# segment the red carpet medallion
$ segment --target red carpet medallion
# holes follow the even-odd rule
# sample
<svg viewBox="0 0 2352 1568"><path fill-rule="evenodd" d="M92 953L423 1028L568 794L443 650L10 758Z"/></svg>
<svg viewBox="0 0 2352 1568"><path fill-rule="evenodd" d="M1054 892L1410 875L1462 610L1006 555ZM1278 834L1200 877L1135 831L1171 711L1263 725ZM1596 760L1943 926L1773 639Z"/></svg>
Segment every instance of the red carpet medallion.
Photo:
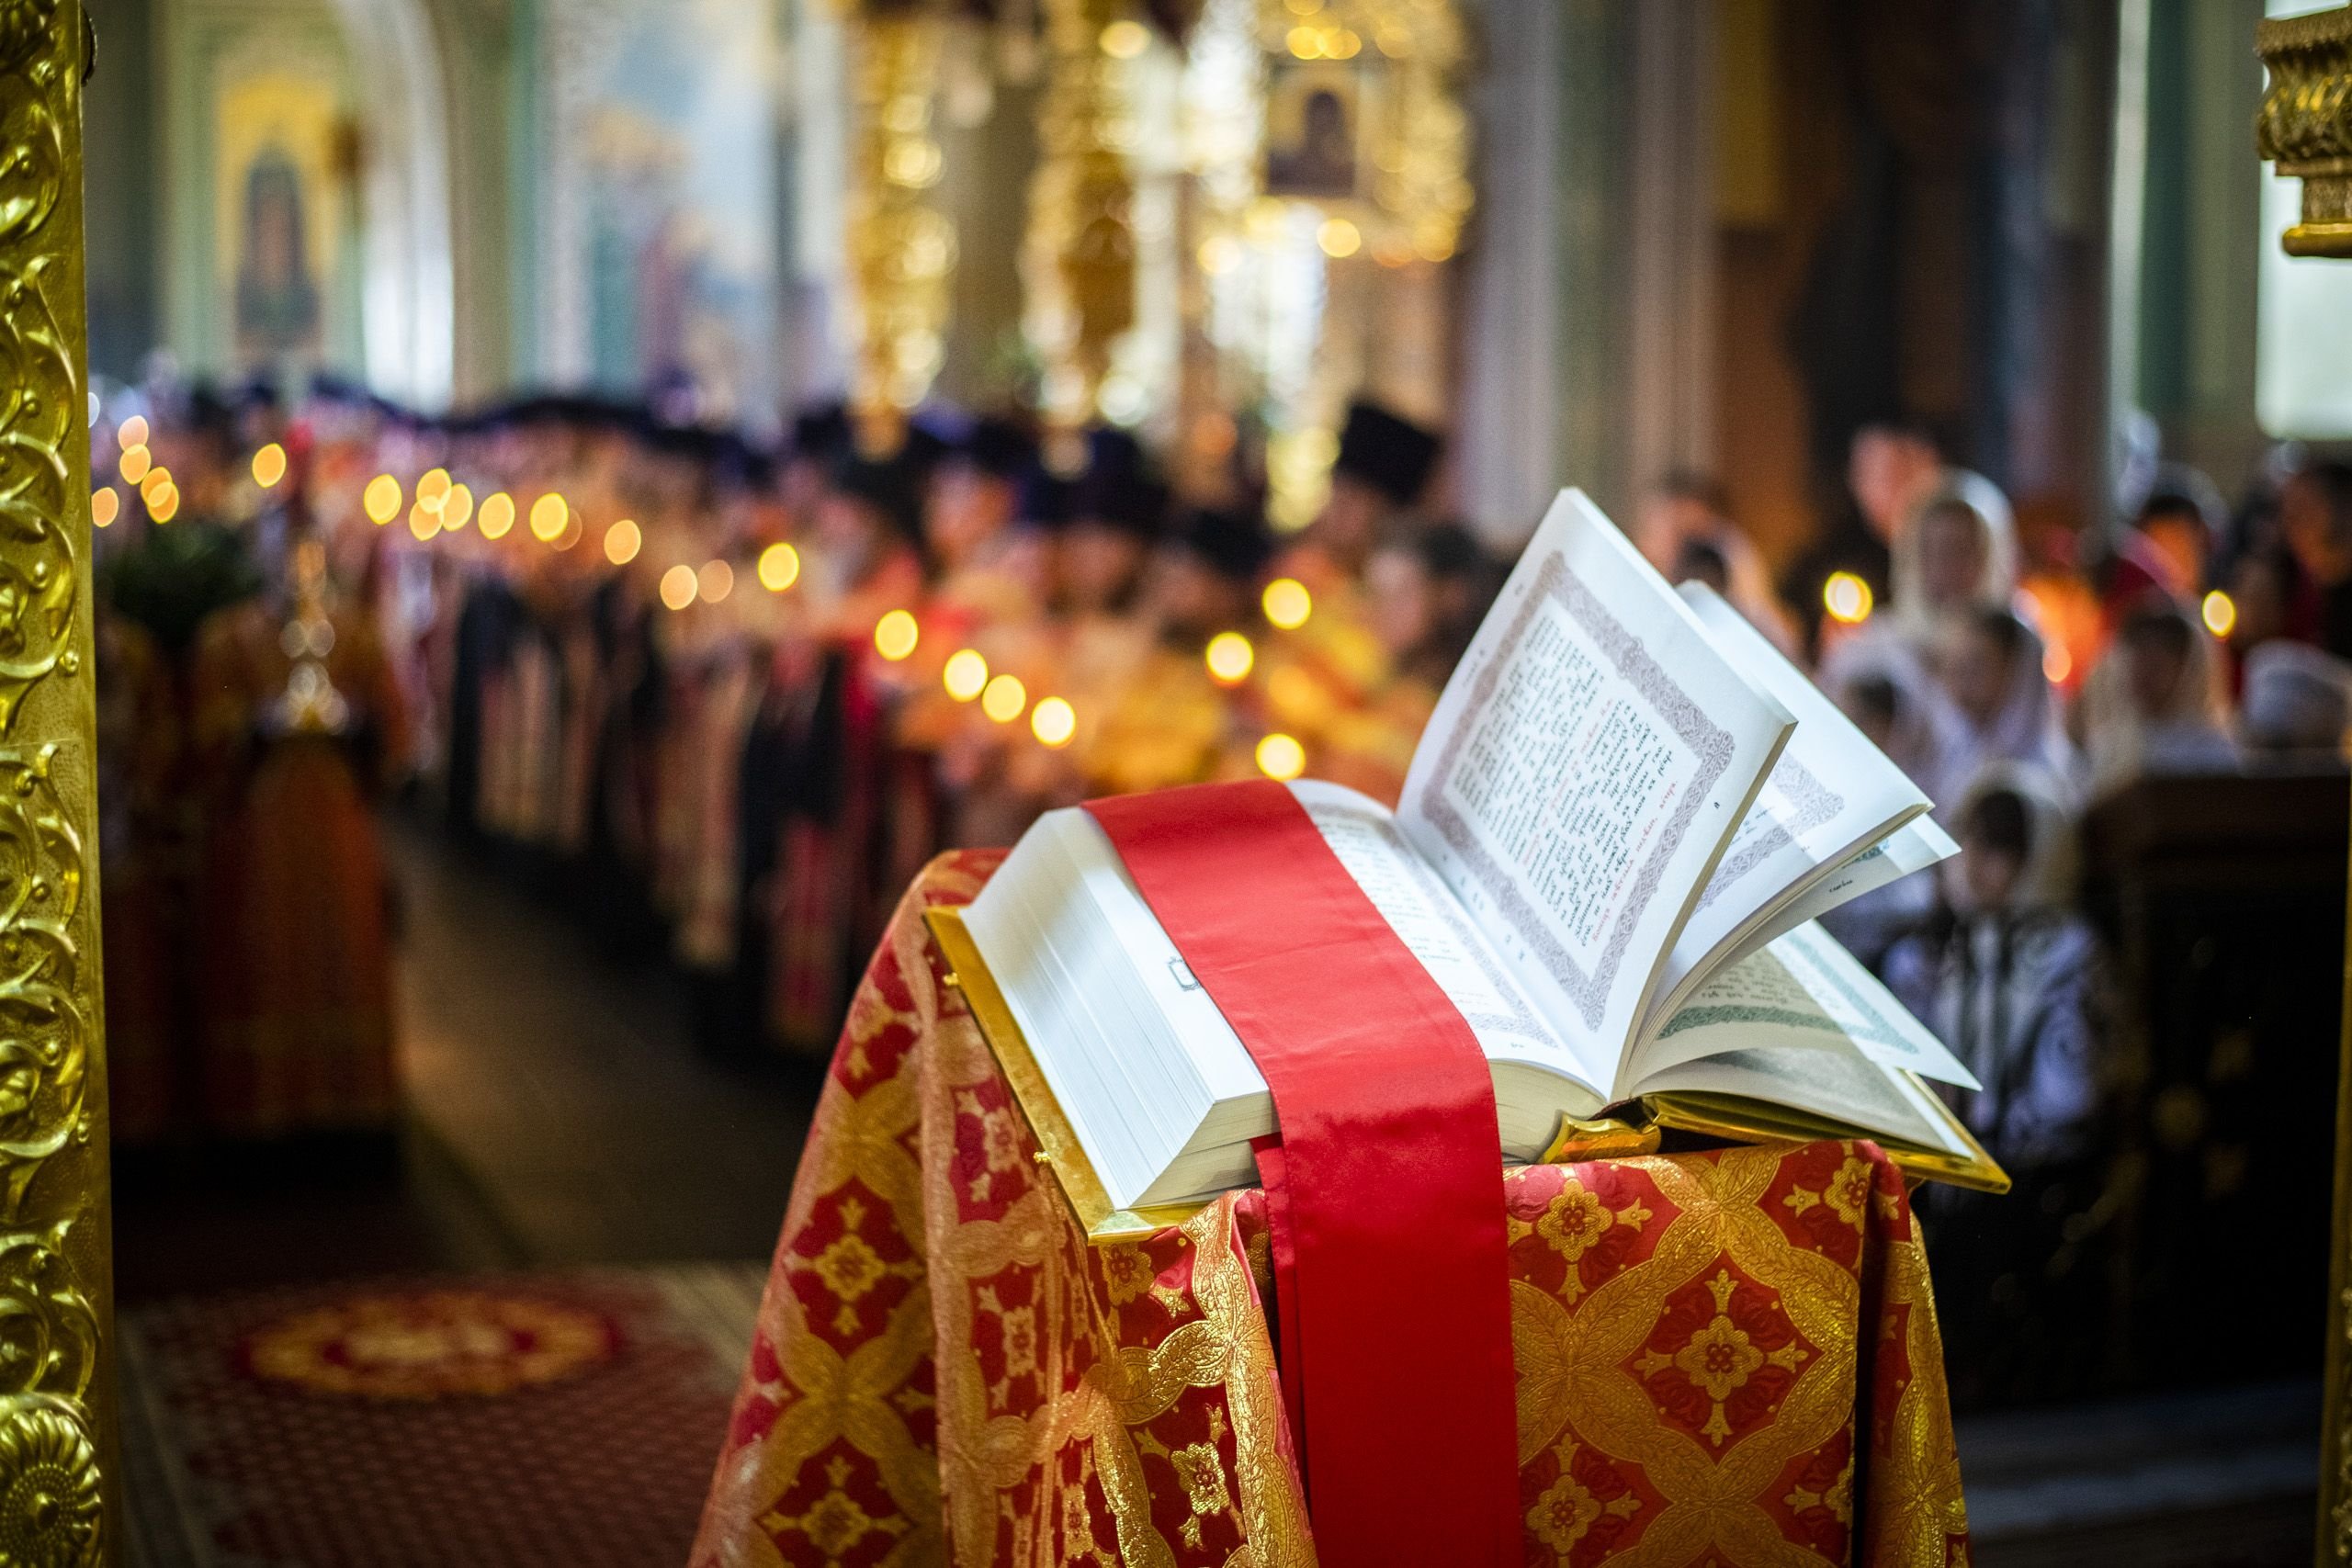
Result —
<svg viewBox="0 0 2352 1568"><path fill-rule="evenodd" d="M684 1561L728 1416L729 1393L746 1350L763 1271L755 1266L710 1267L371 1283L170 1302L125 1313L121 1325L130 1562L148 1568L408 1568L414 1564L633 1568Z"/></svg>

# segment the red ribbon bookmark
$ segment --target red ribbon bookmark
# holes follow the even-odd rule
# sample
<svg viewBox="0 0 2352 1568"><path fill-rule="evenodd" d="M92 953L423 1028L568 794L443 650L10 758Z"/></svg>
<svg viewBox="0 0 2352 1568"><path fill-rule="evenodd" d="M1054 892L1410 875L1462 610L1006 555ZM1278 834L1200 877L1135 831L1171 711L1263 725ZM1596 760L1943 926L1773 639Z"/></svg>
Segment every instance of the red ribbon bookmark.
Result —
<svg viewBox="0 0 2352 1568"><path fill-rule="evenodd" d="M1467 1023L1355 884L1287 788L1269 780L1188 787L1088 802L1156 916L1266 1077L1279 1121L1279 1156L1263 1159L1284 1331L1283 1375L1300 1449L1318 1560L1334 1567L1515 1563L1521 1556L1504 1197L1490 1069Z"/></svg>

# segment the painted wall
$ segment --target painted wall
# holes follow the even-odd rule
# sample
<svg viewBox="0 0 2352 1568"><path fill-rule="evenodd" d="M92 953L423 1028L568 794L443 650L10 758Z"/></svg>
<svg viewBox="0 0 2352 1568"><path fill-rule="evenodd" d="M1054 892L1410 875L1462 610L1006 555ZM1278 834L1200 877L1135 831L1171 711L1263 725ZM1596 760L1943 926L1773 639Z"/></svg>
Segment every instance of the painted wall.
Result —
<svg viewBox="0 0 2352 1568"><path fill-rule="evenodd" d="M358 91L340 24L325 0L171 0L161 11L153 57L163 85L155 179L146 183L163 206L164 338L190 374L229 378L268 369L362 370Z"/></svg>
<svg viewBox="0 0 2352 1568"><path fill-rule="evenodd" d="M534 370L553 382L628 389L665 379L692 384L702 413L759 417L775 408L780 390L777 120L785 64L775 7L764 0L540 0L534 17L537 216L530 304L537 317Z"/></svg>

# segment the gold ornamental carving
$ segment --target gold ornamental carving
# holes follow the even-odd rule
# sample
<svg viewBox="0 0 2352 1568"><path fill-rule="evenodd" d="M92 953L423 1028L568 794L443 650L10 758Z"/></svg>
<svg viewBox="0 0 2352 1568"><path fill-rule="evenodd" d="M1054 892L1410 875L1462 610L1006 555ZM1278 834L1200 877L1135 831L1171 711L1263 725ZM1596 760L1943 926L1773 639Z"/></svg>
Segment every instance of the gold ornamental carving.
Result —
<svg viewBox="0 0 2352 1568"><path fill-rule="evenodd" d="M98 1560L105 1505L103 1474L95 1445L74 1402L46 1396L12 1398L0 1404L0 1561L16 1568L81 1568Z"/></svg>
<svg viewBox="0 0 2352 1568"><path fill-rule="evenodd" d="M921 9L876 10L862 17L855 35L855 122L847 242L853 296L858 314L855 401L868 420L888 423L922 403L942 368L957 249L956 225L930 198L944 172L944 154L933 129L944 37L943 21Z"/></svg>
<svg viewBox="0 0 2352 1568"><path fill-rule="evenodd" d="M0 17L0 733L6 733L28 692L54 670L73 667L72 630L78 576L65 530L74 502L73 460L83 441L79 266L56 247L59 209L68 193L67 133L78 143L78 81L66 85L68 51L60 49L68 8L62 0L8 0ZM62 273L77 275L69 289Z"/></svg>
<svg viewBox="0 0 2352 1568"><path fill-rule="evenodd" d="M80 945L76 933L85 874L84 843L59 789L56 767L60 749L54 743L27 751L0 751L0 1219L14 1219L22 1209L28 1187L45 1162L68 1145L88 1139L89 1027L85 1009L76 995Z"/></svg>
<svg viewBox="0 0 2352 1568"><path fill-rule="evenodd" d="M89 43L80 0L0 0L0 1568L73 1568L112 1561L113 1454L103 1059L94 835L95 711L86 669L91 637L81 116Z"/></svg>
<svg viewBox="0 0 2352 1568"><path fill-rule="evenodd" d="M1129 160L1137 134L1129 87L1130 61L1120 28L1139 28L1125 0L1044 0L1049 79L1038 109L1039 160L1031 179L1029 220L1023 265L1028 297L1028 333L1044 361L1043 412L1057 427L1073 428L1092 420L1116 342L1135 325L1137 242L1134 220L1136 185Z"/></svg>
<svg viewBox="0 0 2352 1568"><path fill-rule="evenodd" d="M2293 256L2352 258L2352 7L2264 20L2256 25L2256 50L2270 76L2256 125L2259 155L2275 163L2277 174L2302 180L2301 220L2282 235L2282 247Z"/></svg>

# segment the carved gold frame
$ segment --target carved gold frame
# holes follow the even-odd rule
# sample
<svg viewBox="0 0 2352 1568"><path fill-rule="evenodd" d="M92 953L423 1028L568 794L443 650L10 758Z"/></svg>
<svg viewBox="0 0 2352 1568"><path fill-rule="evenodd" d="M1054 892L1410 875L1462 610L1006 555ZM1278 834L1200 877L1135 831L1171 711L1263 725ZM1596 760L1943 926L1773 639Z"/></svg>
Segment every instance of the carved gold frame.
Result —
<svg viewBox="0 0 2352 1568"><path fill-rule="evenodd" d="M115 1562L119 1536L97 889L81 96L93 53L81 0L0 0L0 1563L80 1564Z"/></svg>

